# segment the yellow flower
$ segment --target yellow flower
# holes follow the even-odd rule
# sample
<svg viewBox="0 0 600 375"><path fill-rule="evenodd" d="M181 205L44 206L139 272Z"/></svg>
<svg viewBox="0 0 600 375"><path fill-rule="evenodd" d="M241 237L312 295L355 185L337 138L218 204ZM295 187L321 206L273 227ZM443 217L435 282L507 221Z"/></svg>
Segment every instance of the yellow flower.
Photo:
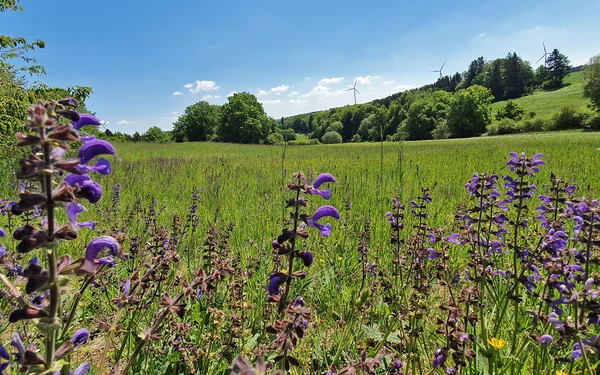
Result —
<svg viewBox="0 0 600 375"><path fill-rule="evenodd" d="M338 261L341 261L343 258L342 257L338 257Z"/></svg>
<svg viewBox="0 0 600 375"><path fill-rule="evenodd" d="M324 260L323 259L319 259L320 262L323 263L324 263Z"/></svg>
<svg viewBox="0 0 600 375"><path fill-rule="evenodd" d="M281 272L279 273L286 274L287 274L288 270L287 269L283 269L279 271Z"/></svg>
<svg viewBox="0 0 600 375"><path fill-rule="evenodd" d="M504 339L500 338L490 338L492 339L488 339L488 343L496 349L498 350L502 348L506 345L506 341Z"/></svg>
<svg viewBox="0 0 600 375"><path fill-rule="evenodd" d="M566 373L560 370L556 370L556 371L555 375L567 375Z"/></svg>

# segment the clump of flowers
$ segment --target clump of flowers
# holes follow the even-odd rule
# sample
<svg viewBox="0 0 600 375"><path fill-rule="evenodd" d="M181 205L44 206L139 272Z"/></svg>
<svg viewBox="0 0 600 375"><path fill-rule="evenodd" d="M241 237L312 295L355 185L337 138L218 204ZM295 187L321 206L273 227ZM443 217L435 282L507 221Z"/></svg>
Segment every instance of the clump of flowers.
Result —
<svg viewBox="0 0 600 375"><path fill-rule="evenodd" d="M36 326L43 338L42 343L32 342L25 345L19 332L13 333L11 345L17 349L16 366L20 372L33 373L69 373L72 364L68 360L68 354L88 341L89 333L85 328L77 330L68 341L57 342L69 332L71 320L63 323L60 312L67 308L61 305L61 287L70 275L92 275L101 268L114 266L120 251L120 243L112 236L103 236L92 239L87 246L83 258L74 261L70 255L58 256L57 251L60 241L74 241L81 229L94 227L95 223L79 220L79 215L87 210L80 202L95 204L102 198L102 187L91 178L90 173L109 174L112 169L110 162L97 156L115 154L115 149L109 142L91 137L80 137L79 130L84 127L101 125L97 118L88 114L80 114L73 109L78 107L78 102L71 97L58 101L37 102L28 109L27 127L31 133L17 133L18 146L31 148L30 156L21 160L17 178L30 181L40 186L39 190L32 189L33 185L22 185L18 202L10 205L11 215L21 215L36 210L43 214L42 224L38 226L31 221L13 231L13 238L19 242L15 249L23 255L43 248L46 257L33 257L21 274L27 281L24 289L25 295L2 274L0 277L19 307L9 314L10 323L35 319ZM70 143L84 141L75 159L64 159L65 150L70 150ZM57 220L58 210L64 210L69 221L61 225ZM89 363L83 363L74 371L79 375L85 374L90 368ZM5 363L1 365L4 370L9 364ZM0 354L7 352L1 347Z"/></svg>

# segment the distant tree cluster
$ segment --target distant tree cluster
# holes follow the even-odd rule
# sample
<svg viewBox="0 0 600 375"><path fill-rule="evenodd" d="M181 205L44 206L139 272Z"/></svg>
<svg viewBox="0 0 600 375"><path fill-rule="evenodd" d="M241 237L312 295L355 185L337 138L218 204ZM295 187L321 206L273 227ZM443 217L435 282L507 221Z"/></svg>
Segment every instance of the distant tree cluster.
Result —
<svg viewBox="0 0 600 375"><path fill-rule="evenodd" d="M193 104L187 107L184 114L175 122L172 134L173 139L177 142L190 141L203 141L212 140L216 141L255 144L260 143L272 143L274 138L269 142L269 136L277 131L276 121L266 115L262 106L253 94L245 92L231 95L224 106L212 105L204 101Z"/></svg>

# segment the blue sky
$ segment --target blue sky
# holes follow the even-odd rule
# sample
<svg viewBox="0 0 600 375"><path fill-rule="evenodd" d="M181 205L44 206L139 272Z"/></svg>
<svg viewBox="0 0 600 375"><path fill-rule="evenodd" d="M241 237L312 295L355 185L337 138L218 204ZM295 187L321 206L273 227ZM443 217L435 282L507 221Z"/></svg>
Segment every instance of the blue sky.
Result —
<svg viewBox="0 0 600 375"><path fill-rule="evenodd" d="M479 56L492 60L513 51L533 63L542 55L542 40L549 49L558 48L570 58L572 65L584 64L592 55L600 54L600 0L551 0L455 1L441 0L421 1L269 1L205 1L177 0L169 2L128 0L120 1L22 0L23 12L0 13L0 34L46 40L48 47L33 54L49 73L40 78L45 84L57 86L88 85L95 91L86 104L113 130L131 133L156 125L165 130L172 128L172 122L189 105L201 100L223 105L231 92L249 91L257 96L270 116L279 117L353 103L352 93L345 89L358 79L359 103L434 81L438 77L428 71L438 69L446 59L445 73L464 71L471 60Z"/></svg>

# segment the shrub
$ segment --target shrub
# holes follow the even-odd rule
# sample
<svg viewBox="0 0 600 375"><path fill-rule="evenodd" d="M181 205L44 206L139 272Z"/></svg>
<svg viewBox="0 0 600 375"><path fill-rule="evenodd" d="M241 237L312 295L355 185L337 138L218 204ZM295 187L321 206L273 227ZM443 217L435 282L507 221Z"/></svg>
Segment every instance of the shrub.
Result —
<svg viewBox="0 0 600 375"><path fill-rule="evenodd" d="M537 132L542 131L547 127L545 121L541 119L537 118L533 118L531 119L526 119L521 122L521 128L523 132Z"/></svg>
<svg viewBox="0 0 600 375"><path fill-rule="evenodd" d="M550 124L548 130L560 130L575 129L582 128L585 117L582 113L578 112L575 108L571 107L562 107L560 112L554 115Z"/></svg>
<svg viewBox="0 0 600 375"><path fill-rule="evenodd" d="M360 142L361 140L361 138L359 134L354 134L352 138L351 137L351 142Z"/></svg>
<svg viewBox="0 0 600 375"><path fill-rule="evenodd" d="M595 114L586 118L583 124L583 126L586 130L591 131L600 131L600 114Z"/></svg>
<svg viewBox="0 0 600 375"><path fill-rule="evenodd" d="M314 138L309 138L311 139L304 139L296 140L288 142L288 145L296 146L305 145L316 145L320 144L319 140Z"/></svg>
<svg viewBox="0 0 600 375"><path fill-rule="evenodd" d="M516 101L512 100L508 100L505 106L499 109L496 115L496 119L499 120L506 119L519 120L525 115L525 111Z"/></svg>
<svg viewBox="0 0 600 375"><path fill-rule="evenodd" d="M488 135L503 135L520 133L523 131L520 123L517 122L517 121L505 118L500 121L488 127Z"/></svg>
<svg viewBox="0 0 600 375"><path fill-rule="evenodd" d="M270 134L265 141L265 144L274 145L280 145L284 143L284 137L281 133L277 132Z"/></svg>
<svg viewBox="0 0 600 375"><path fill-rule="evenodd" d="M342 136L338 133L334 131L331 131L324 134L321 139L322 143L327 144L333 144L342 143Z"/></svg>

